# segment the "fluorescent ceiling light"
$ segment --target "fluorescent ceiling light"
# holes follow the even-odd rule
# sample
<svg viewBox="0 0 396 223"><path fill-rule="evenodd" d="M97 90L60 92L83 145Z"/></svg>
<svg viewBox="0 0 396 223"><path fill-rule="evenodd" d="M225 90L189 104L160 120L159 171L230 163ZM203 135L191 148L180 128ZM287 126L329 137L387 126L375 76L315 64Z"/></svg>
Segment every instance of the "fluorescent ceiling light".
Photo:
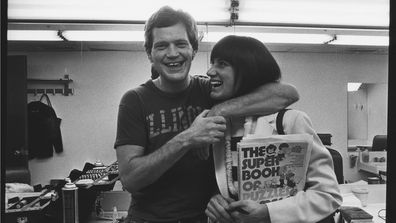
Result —
<svg viewBox="0 0 396 223"><path fill-rule="evenodd" d="M318 24L356 26L380 26L389 27L389 0L331 0L297 0L250 0L248 1L241 1L239 13L239 21L252 21L268 23L284 23L307 24Z"/></svg>
<svg viewBox="0 0 396 223"><path fill-rule="evenodd" d="M115 20L120 21L124 20L139 21L145 21L156 11L161 7L167 5L177 9L181 9L189 13L198 21L211 21L228 20L229 16L228 8L230 4L222 0L191 1L179 0L146 0L142 1L120 0L115 0L111 1L105 0L70 0L66 1L56 0L34 0L29 1L23 0L8 0L8 15L10 19L36 19L59 20Z"/></svg>
<svg viewBox="0 0 396 223"><path fill-rule="evenodd" d="M357 91L360 87L362 83L358 83L350 82L349 84L348 82L347 89L348 87L348 92Z"/></svg>
<svg viewBox="0 0 396 223"><path fill-rule="evenodd" d="M250 36L259 40L265 43L286 43L307 44L322 44L332 39L331 35L321 34L305 34L283 33L249 33L237 32L233 33L221 32L208 32L210 33L205 33L202 42L217 42L222 38L228 35Z"/></svg>
<svg viewBox="0 0 396 223"><path fill-rule="evenodd" d="M104 31L94 31L90 30L88 31L74 30L72 31L65 31L62 33L65 38L70 41L126 41L130 42L135 41L144 41L144 32L142 31L108 31L110 30Z"/></svg>
<svg viewBox="0 0 396 223"><path fill-rule="evenodd" d="M374 46L389 46L389 37L387 36L367 36L347 35L337 35L337 39L329 43L329 44L338 45L355 45Z"/></svg>
<svg viewBox="0 0 396 223"><path fill-rule="evenodd" d="M58 36L57 35L57 31L53 30L8 30L7 33L7 39L13 41L62 41L62 39Z"/></svg>
<svg viewBox="0 0 396 223"><path fill-rule="evenodd" d="M146 0L142 1L120 0L115 0L111 1L105 0L70 0L66 1L60 0L8 0L8 19L15 19L82 20L112 20L121 21L125 20L136 21L144 21L148 19L151 14L162 6L166 5L189 12L198 22L228 22L230 17L230 0L201 0L197 1L175 0L171 1L167 0ZM239 17L238 21L245 22L276 23L301 24L313 24L357 26L380 26L389 27L390 0L297 0L250 0L248 1L242 0L239 5Z"/></svg>

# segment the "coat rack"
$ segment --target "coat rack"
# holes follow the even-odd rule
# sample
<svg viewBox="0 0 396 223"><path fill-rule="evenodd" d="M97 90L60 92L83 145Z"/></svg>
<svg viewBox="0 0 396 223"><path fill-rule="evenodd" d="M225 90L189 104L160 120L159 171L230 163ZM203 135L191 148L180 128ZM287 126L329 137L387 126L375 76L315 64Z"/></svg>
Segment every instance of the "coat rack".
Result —
<svg viewBox="0 0 396 223"><path fill-rule="evenodd" d="M68 77L70 76L68 75L64 75L64 78L56 79L27 79L28 84L29 83L38 84L48 84L63 85L63 88L37 88L27 89L27 93L33 94L35 95L44 93L49 94L62 94L65 96L67 96L74 93L74 89L69 87L69 84L74 81Z"/></svg>

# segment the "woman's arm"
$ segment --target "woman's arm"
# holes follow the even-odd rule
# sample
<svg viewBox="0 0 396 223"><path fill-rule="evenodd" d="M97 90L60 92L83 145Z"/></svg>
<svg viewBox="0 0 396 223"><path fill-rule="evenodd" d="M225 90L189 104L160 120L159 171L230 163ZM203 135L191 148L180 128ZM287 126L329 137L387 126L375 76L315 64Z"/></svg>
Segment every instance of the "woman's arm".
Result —
<svg viewBox="0 0 396 223"><path fill-rule="evenodd" d="M329 152L321 142L316 132L313 128L310 118L303 112L295 110L286 111L283 121L284 129L287 134L309 134L313 136L313 144L307 173L306 182L307 190L298 192L295 196L278 201L267 203L270 218L272 223L287 223L310 222L317 222L331 214L341 205L342 199L333 167L331 156Z"/></svg>

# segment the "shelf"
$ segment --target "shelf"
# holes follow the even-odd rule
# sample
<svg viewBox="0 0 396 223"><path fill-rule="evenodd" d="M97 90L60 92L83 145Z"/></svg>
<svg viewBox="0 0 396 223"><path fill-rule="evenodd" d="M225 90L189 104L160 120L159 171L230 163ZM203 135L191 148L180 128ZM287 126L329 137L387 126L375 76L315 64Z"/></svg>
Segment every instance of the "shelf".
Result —
<svg viewBox="0 0 396 223"><path fill-rule="evenodd" d="M46 84L59 85L63 85L63 88L31 88L27 89L27 93L34 94L54 94L62 94L65 96L67 96L74 93L74 90L68 86L74 81L68 77L70 76L68 75L64 75L64 79L27 79L27 82L31 84Z"/></svg>

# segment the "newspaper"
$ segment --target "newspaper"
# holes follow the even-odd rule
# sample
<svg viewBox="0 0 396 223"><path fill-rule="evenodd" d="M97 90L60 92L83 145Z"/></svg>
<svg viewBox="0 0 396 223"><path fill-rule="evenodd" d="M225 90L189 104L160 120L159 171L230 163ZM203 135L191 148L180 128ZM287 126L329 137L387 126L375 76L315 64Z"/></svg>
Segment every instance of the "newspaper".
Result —
<svg viewBox="0 0 396 223"><path fill-rule="evenodd" d="M261 203L265 203L283 199L294 195L299 191L304 189L306 174L309 163L313 140L313 136L306 134L291 134L289 135L274 135L263 137L252 135L245 137L237 144L238 154L238 194L240 200L252 200Z"/></svg>

